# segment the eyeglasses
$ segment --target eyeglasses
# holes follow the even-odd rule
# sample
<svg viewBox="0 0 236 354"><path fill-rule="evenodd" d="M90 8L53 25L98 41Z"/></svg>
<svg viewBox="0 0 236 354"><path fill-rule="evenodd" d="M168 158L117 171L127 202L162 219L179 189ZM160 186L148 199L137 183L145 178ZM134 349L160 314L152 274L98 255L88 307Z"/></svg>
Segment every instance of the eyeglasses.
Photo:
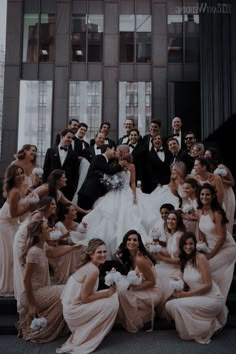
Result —
<svg viewBox="0 0 236 354"><path fill-rule="evenodd" d="M195 138L193 137L185 137L185 140L193 140Z"/></svg>

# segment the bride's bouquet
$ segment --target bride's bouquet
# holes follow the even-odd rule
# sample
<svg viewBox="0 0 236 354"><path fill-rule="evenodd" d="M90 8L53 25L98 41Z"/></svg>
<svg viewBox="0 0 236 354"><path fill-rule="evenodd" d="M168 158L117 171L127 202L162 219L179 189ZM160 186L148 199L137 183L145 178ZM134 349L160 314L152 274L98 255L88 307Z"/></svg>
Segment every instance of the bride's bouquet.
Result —
<svg viewBox="0 0 236 354"><path fill-rule="evenodd" d="M196 246L197 251L205 253L209 253L210 251L210 249L209 248L205 242L198 242Z"/></svg>
<svg viewBox="0 0 236 354"><path fill-rule="evenodd" d="M33 331L37 331L41 329L41 328L45 328L47 325L47 319L43 317L38 317L40 318L34 318L31 323L30 327Z"/></svg>
<svg viewBox="0 0 236 354"><path fill-rule="evenodd" d="M127 279L130 285L138 285L142 283L142 273L138 274L133 270L131 271L129 271L127 275Z"/></svg>
<svg viewBox="0 0 236 354"><path fill-rule="evenodd" d="M123 181L121 176L119 175L110 175L104 174L102 178L100 180L101 183L104 184L104 185L108 191L113 190L118 190L122 189L123 185Z"/></svg>
<svg viewBox="0 0 236 354"><path fill-rule="evenodd" d="M170 286L172 290L177 291L182 291L184 288L184 281L180 278L171 278L169 281Z"/></svg>
<svg viewBox="0 0 236 354"><path fill-rule="evenodd" d="M111 271L107 272L105 278L105 285L110 286L114 284L116 284L120 281L121 277L122 277L120 272L116 271L116 269L114 268L112 268Z"/></svg>

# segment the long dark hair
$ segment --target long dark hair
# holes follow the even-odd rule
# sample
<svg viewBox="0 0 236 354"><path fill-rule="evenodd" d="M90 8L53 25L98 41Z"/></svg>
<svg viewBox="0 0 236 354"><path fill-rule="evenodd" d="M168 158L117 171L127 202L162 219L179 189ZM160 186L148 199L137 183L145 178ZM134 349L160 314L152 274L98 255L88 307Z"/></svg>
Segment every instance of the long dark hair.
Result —
<svg viewBox="0 0 236 354"><path fill-rule="evenodd" d="M56 169L52 171L48 177L47 181L48 185L49 196L53 197L56 201L57 202L58 197L57 192L58 190L57 183L64 174L65 176L65 171L58 169Z"/></svg>
<svg viewBox="0 0 236 354"><path fill-rule="evenodd" d="M170 211L168 217L171 213L172 214L176 215L177 220L176 231L179 231L186 232L186 227L184 223L183 222L182 216L180 211L176 210L172 210ZM170 228L169 230L167 226L167 228L170 233Z"/></svg>
<svg viewBox="0 0 236 354"><path fill-rule="evenodd" d="M65 220L65 216L69 213L69 208L73 205L72 203L68 203L64 204L59 203L58 211L57 216L59 221L63 222Z"/></svg>
<svg viewBox="0 0 236 354"><path fill-rule="evenodd" d="M197 242L195 234L192 232L185 232L180 239L179 245L180 253L179 255L181 272L184 272L185 267L188 262L190 262L194 268L195 266L196 268L196 252L197 254L196 246ZM194 243L195 247L193 251L190 255L187 255L185 251L184 252L184 247L188 239L192 239Z"/></svg>
<svg viewBox="0 0 236 354"><path fill-rule="evenodd" d="M10 165L7 169L5 173L5 175L3 185L3 196L6 197L8 196L8 194L13 187L15 187L15 176L18 169L20 169L24 174L24 169L21 167L17 165Z"/></svg>
<svg viewBox="0 0 236 354"><path fill-rule="evenodd" d="M42 226L45 219L39 219L41 220L36 220L31 222L27 227L27 235L26 244L21 256L21 261L22 265L25 265L26 263L26 257L28 252L30 248L40 242L40 235L42 231Z"/></svg>
<svg viewBox="0 0 236 354"><path fill-rule="evenodd" d="M214 186L209 183L205 183L200 187L198 197L197 203L198 201L198 209L202 209L203 207L203 205L200 199L200 195L202 190L205 189L209 190L211 194L212 199L210 205L211 210L214 212L216 211L217 212L222 215L222 225L224 225L228 223L228 220L225 211L221 206L217 198L217 194L215 189Z"/></svg>
<svg viewBox="0 0 236 354"><path fill-rule="evenodd" d="M132 259L129 251L127 248L127 243L129 236L133 234L137 236L139 244L139 252L144 256L148 257L154 265L156 264L156 260L154 258L147 250L144 245L140 234L135 230L130 230L124 235L123 240L118 249L118 254L121 261L125 267L126 272L127 272L132 269Z"/></svg>

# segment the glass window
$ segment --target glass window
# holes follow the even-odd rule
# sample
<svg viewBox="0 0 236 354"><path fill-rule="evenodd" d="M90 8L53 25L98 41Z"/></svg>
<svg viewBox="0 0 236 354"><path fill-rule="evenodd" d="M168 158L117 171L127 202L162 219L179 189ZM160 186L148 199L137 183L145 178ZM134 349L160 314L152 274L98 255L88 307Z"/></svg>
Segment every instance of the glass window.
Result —
<svg viewBox="0 0 236 354"><path fill-rule="evenodd" d="M168 15L168 61L171 63L182 63L183 61L183 16L181 15Z"/></svg>
<svg viewBox="0 0 236 354"><path fill-rule="evenodd" d="M51 131L52 113L53 81L26 81L22 80L20 83L19 117L18 140L18 150L25 144L33 144L37 146L38 150L38 163L42 166L45 154L48 147L51 146Z"/></svg>
<svg viewBox="0 0 236 354"><path fill-rule="evenodd" d="M150 123L151 117L152 112L151 107L152 87L151 82L119 82L119 136L122 136L124 133L123 128L125 120L131 118L135 121L135 125L137 126L139 130L141 135L144 135L148 129Z"/></svg>
<svg viewBox="0 0 236 354"><path fill-rule="evenodd" d="M102 82L98 81L71 81L69 85L69 119L75 118L82 122L86 123L89 127L87 135L87 139L93 138L95 134L99 131L100 126L102 117Z"/></svg>
<svg viewBox="0 0 236 354"><path fill-rule="evenodd" d="M24 17L23 45L23 62L33 63L42 62L53 62L55 59L55 48L54 44L55 30L55 15L49 14L25 14Z"/></svg>
<svg viewBox="0 0 236 354"><path fill-rule="evenodd" d="M120 15L120 62L151 62L151 50L152 46L151 39L152 41L151 32L151 15Z"/></svg>
<svg viewBox="0 0 236 354"><path fill-rule="evenodd" d="M2 131L2 123L3 113L2 115L3 107L3 99L4 81L4 70L5 60L5 56L4 52L3 47L4 46L0 45L0 158L1 156L1 149Z"/></svg>
<svg viewBox="0 0 236 354"><path fill-rule="evenodd" d="M199 27L199 15L195 15L192 14L188 15L184 15L185 40L185 62L199 62L200 58L200 48Z"/></svg>
<svg viewBox="0 0 236 354"><path fill-rule="evenodd" d="M72 45L72 61L86 62L86 61L93 62L101 62L103 59L103 24L104 20L103 15L94 15L74 15L72 18L72 33L71 37Z"/></svg>

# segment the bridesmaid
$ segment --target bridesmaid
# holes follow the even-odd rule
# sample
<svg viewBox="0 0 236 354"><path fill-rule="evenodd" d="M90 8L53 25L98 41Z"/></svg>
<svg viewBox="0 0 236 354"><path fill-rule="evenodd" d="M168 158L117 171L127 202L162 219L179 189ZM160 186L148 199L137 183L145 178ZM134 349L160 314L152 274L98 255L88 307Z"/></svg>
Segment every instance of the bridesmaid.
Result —
<svg viewBox="0 0 236 354"><path fill-rule="evenodd" d="M214 334L222 328L218 318L224 307L224 299L217 285L212 280L211 273L208 262L204 255L196 252L196 236L191 232L187 232L180 238L180 265L183 279L189 290L175 291L172 296L173 299L168 301L166 304L166 309L172 319L174 319L176 329L180 337L185 340L194 340L199 343L204 344L208 344Z"/></svg>
<svg viewBox="0 0 236 354"><path fill-rule="evenodd" d="M3 191L4 189L4 195L7 199L0 211L0 296L13 296L13 243L15 234L19 226L18 222L18 218L30 210L31 204L24 199L26 191L25 186L25 177L24 170L20 167L16 165L12 165L7 168L5 175Z"/></svg>
<svg viewBox="0 0 236 354"><path fill-rule="evenodd" d="M206 183L201 187L198 201L199 207L199 239L206 242L209 248L210 252L206 254L212 273L213 280L217 283L226 301L232 280L234 271L234 266L236 258L236 244L231 234L227 230L226 225L228 221L224 210L218 202L216 192L214 188L211 184Z"/></svg>
<svg viewBox="0 0 236 354"><path fill-rule="evenodd" d="M60 221L56 222L55 229L60 231L62 235L67 235L67 237L62 239L57 242L57 249L68 247L68 245L75 245L71 252L68 253L58 259L53 258L49 257L49 263L53 271L53 280L52 280L54 284L65 284L67 281L70 275L74 273L78 268L81 261L80 259L83 246L87 246L87 242L85 239L86 234L82 234L77 230L79 225L75 220L77 218L77 214L75 208L73 204L69 203L69 204L60 205L58 212L58 217ZM55 245L47 245L47 249L52 249ZM77 242L74 244L73 240Z"/></svg>
<svg viewBox="0 0 236 354"><path fill-rule="evenodd" d="M183 193L182 204L181 208L183 213L182 216L187 231L190 231L196 234L198 217L197 214L197 209L198 205L197 201L198 191L200 186L197 181L193 178L186 178L183 185Z"/></svg>
<svg viewBox="0 0 236 354"><path fill-rule="evenodd" d="M38 195L40 199L43 197L48 195L52 197L56 200L56 203L66 204L71 203L64 195L60 190L61 188L66 186L66 181L67 181L64 170L57 169L52 171L48 177L47 182L43 184L34 190L34 192ZM90 211L87 211L81 208L75 204L73 204L77 212L84 214L86 214Z"/></svg>
<svg viewBox="0 0 236 354"><path fill-rule="evenodd" d="M16 165L22 168L25 172L25 179L27 184L29 188L33 185L33 176L32 172L35 167L39 167L36 161L37 157L37 147L34 145L29 144L25 144L15 155L16 159L10 164L12 165Z"/></svg>
<svg viewBox="0 0 236 354"><path fill-rule="evenodd" d="M15 235L13 246L13 251L14 265L13 269L14 281L14 295L17 301L17 306L19 306L21 295L24 290L24 280L23 282L24 274L24 267L22 264L22 254L26 246L27 240L27 228L31 221L40 220L44 218L52 222L53 217L55 217L56 211L56 203L53 197L46 196L41 199L37 205L37 209L26 218L20 225Z"/></svg>
<svg viewBox="0 0 236 354"><path fill-rule="evenodd" d="M163 247L160 253L155 254L155 258L160 262L156 266L157 273L159 277L161 285L162 293L162 298L157 310L160 317L168 319L165 309L164 305L168 298L172 295L173 291L170 285L169 280L178 272L179 266L179 242L181 237L186 230L185 226L183 222L182 217L179 211L174 210L169 212L167 219L167 227L168 231L167 234L167 239L166 248Z"/></svg>
<svg viewBox="0 0 236 354"><path fill-rule="evenodd" d="M93 352L100 344L104 338L111 330L115 321L119 305L115 286L111 286L108 290L97 291L99 279L99 266L105 263L107 252L104 242L100 239L94 238L89 241L87 249L79 269L70 277L66 285L61 298L63 306L63 315L72 333L68 340L65 342L61 348L57 349L56 353L81 353L85 354Z"/></svg>
<svg viewBox="0 0 236 354"><path fill-rule="evenodd" d="M56 285L52 286L50 284L48 262L44 247L45 242L49 239L49 229L47 220L43 219L34 221L28 225L27 245L23 254L23 259L25 266L24 282L25 290L21 297L21 302L19 310L19 322L18 326L19 334L23 336L24 339L42 343L51 341L60 336L62 336L69 332L63 317L62 308L60 297L64 287ZM47 321L47 327L34 331L31 327L31 321L37 317L44 317Z"/></svg>
<svg viewBox="0 0 236 354"><path fill-rule="evenodd" d="M120 290L118 294L119 296L119 304L118 320L127 331L133 333L138 331L151 321L151 329L153 329L153 324L155 313L155 307L159 304L161 297L161 291L158 283L156 271L154 266L156 262L154 258L148 253L143 244L140 234L134 230L130 230L124 236L123 241L119 247L119 256L127 271L133 270L142 277L142 282L138 285L131 285L128 290Z"/></svg>

